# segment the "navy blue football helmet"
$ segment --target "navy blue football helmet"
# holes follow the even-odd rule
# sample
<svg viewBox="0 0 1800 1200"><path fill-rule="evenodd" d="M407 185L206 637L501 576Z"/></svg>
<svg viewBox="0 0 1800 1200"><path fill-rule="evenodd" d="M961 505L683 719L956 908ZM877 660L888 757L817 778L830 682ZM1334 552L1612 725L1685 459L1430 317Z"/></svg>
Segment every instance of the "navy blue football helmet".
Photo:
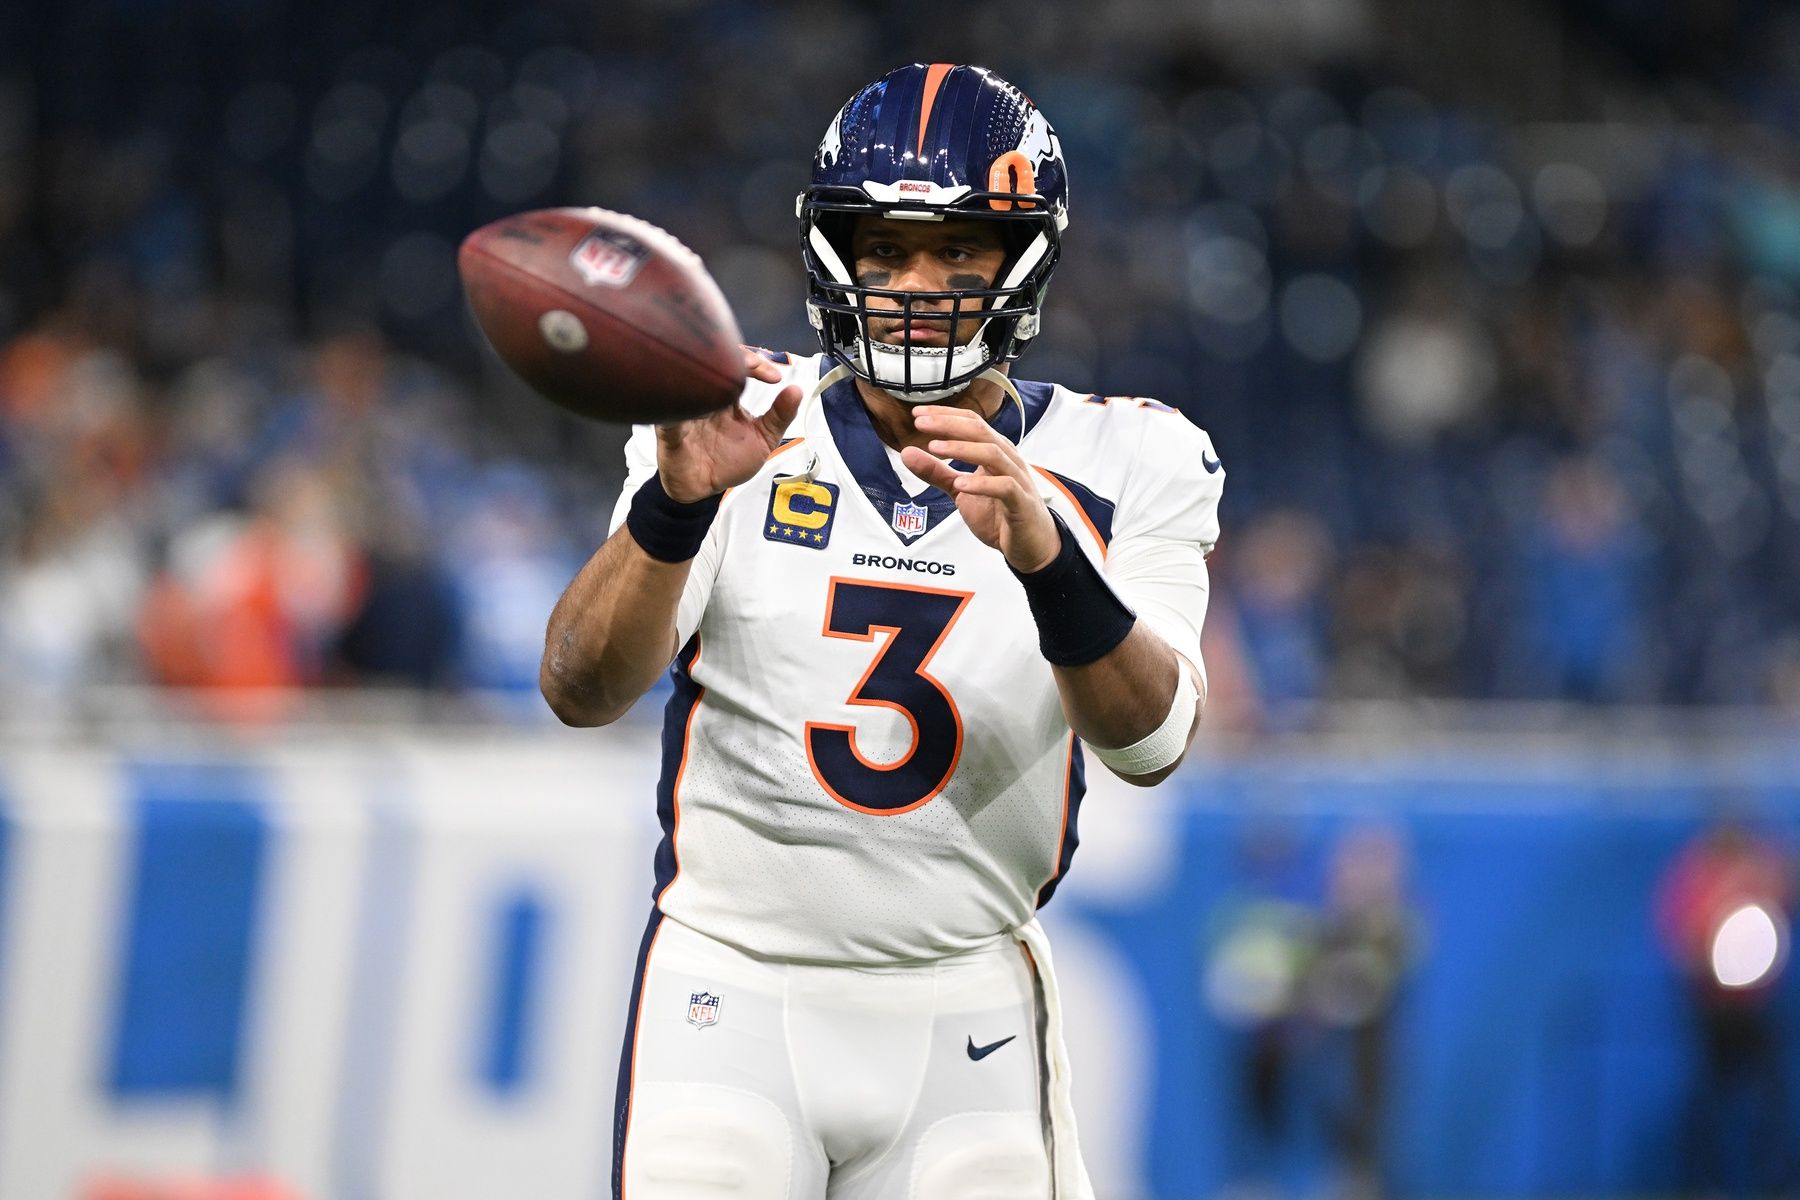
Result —
<svg viewBox="0 0 1800 1200"><path fill-rule="evenodd" d="M811 185L799 198L803 253L809 277L808 314L827 356L900 399L923 404L949 396L995 365L1015 359L1039 328L1041 304L1060 252L1060 236L1067 223L1068 182L1059 140L1046 119L1019 89L982 67L941 64L905 65L859 91L839 111L815 154ZM897 219L972 218L1000 223L1007 255L991 287L943 292L909 292L864 286L854 277L851 235L856 217L878 214ZM869 313L908 320L927 302L950 301L948 347L889 345L869 336ZM959 323L979 322L973 339L959 346ZM896 303L900 309L870 310L872 296Z"/></svg>

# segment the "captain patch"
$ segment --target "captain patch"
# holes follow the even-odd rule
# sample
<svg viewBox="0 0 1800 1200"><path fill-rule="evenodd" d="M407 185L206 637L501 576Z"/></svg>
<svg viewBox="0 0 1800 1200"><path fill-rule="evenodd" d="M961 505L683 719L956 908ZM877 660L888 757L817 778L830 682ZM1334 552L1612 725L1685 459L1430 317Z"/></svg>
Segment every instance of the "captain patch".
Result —
<svg viewBox="0 0 1800 1200"><path fill-rule="evenodd" d="M829 543L839 489L836 485L798 476L775 479L762 532L767 540L807 546L814 549L824 549Z"/></svg>

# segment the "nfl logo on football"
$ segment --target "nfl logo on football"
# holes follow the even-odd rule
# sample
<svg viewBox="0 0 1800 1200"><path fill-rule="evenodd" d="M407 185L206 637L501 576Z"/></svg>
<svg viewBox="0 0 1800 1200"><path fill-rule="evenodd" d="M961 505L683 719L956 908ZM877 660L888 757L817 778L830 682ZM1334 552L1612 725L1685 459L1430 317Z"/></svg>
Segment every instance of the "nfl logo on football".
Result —
<svg viewBox="0 0 1800 1200"><path fill-rule="evenodd" d="M892 517L892 527L904 537L913 537L923 533L926 529L928 510L923 506L911 503L904 502L895 504Z"/></svg>
<svg viewBox="0 0 1800 1200"><path fill-rule="evenodd" d="M571 253L571 262L589 284L618 288L626 286L635 277L649 253L644 245L628 235L614 230L599 229L585 237Z"/></svg>
<svg viewBox="0 0 1800 1200"><path fill-rule="evenodd" d="M705 991L691 994L687 1017L688 1022L698 1028L704 1028L717 1023L721 997Z"/></svg>

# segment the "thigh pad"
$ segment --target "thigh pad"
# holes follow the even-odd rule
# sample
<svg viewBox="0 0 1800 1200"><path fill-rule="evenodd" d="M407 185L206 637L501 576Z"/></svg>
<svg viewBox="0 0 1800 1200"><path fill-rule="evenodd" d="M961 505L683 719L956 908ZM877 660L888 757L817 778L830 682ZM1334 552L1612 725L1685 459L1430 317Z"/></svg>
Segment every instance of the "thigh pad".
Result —
<svg viewBox="0 0 1800 1200"><path fill-rule="evenodd" d="M1038 1113L966 1113L948 1117L936 1123L921 1136L914 1153L909 1196L914 1200L1041 1200L1049 1195L1051 1182L1049 1158Z"/></svg>
<svg viewBox="0 0 1800 1200"><path fill-rule="evenodd" d="M635 1200L789 1200L794 1152L793 1137L787 1118L773 1102L750 1093L712 1084L662 1082L641 1084L634 1090L630 1123L625 1148L625 1197Z"/></svg>

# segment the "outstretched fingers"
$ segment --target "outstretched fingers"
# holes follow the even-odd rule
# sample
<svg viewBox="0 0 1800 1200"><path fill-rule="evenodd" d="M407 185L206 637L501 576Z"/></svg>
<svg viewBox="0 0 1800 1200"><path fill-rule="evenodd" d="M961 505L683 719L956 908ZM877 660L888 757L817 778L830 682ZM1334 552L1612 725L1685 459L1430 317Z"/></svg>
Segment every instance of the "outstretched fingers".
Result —
<svg viewBox="0 0 1800 1200"><path fill-rule="evenodd" d="M793 420L801 403L803 394L799 386L789 385L779 393L770 407L758 420L759 430L773 445L783 437Z"/></svg>
<svg viewBox="0 0 1800 1200"><path fill-rule="evenodd" d="M1023 464L1018 462L1002 447L989 442L934 439L925 446L927 451L944 459L965 462L997 474L1018 475L1023 471Z"/></svg>
<svg viewBox="0 0 1800 1200"><path fill-rule="evenodd" d="M1009 475L996 475L972 473L959 473L953 485L954 493L990 497L1001 502L1009 508L1017 508L1028 500L1037 498L1028 493L1018 480Z"/></svg>
<svg viewBox="0 0 1800 1200"><path fill-rule="evenodd" d="M1037 491L1035 478L1019 449L974 412L939 406L923 406L914 412L914 427L930 436L925 446L903 448L902 461L919 476L954 497L977 537L1000 550L1016 571L1035 571L1053 559L1060 546L1059 532L1043 497ZM964 508L962 497L979 498L988 502ZM974 468L960 471L947 460L954 460Z"/></svg>
<svg viewBox="0 0 1800 1200"><path fill-rule="evenodd" d="M947 493L952 491L958 480L966 477L965 473L958 470L942 459L920 448L908 446L901 450L901 458L904 465L929 484Z"/></svg>
<svg viewBox="0 0 1800 1200"><path fill-rule="evenodd" d="M970 464L980 472L1008 477L1026 483L1029 478L1029 468L1017 448L977 414L966 410L932 406L920 410L915 419L918 428L934 436L925 448L932 454Z"/></svg>
<svg viewBox="0 0 1800 1200"><path fill-rule="evenodd" d="M938 406L924 406L915 414L915 424L917 428L947 443L966 444L979 444L992 447L1011 461L1023 467L1023 461L1014 445L978 414L968 410Z"/></svg>
<svg viewBox="0 0 1800 1200"><path fill-rule="evenodd" d="M761 381L771 383L779 382L782 377L781 369L779 365L767 357L757 348L746 346L742 348L744 353L744 367L746 374Z"/></svg>

